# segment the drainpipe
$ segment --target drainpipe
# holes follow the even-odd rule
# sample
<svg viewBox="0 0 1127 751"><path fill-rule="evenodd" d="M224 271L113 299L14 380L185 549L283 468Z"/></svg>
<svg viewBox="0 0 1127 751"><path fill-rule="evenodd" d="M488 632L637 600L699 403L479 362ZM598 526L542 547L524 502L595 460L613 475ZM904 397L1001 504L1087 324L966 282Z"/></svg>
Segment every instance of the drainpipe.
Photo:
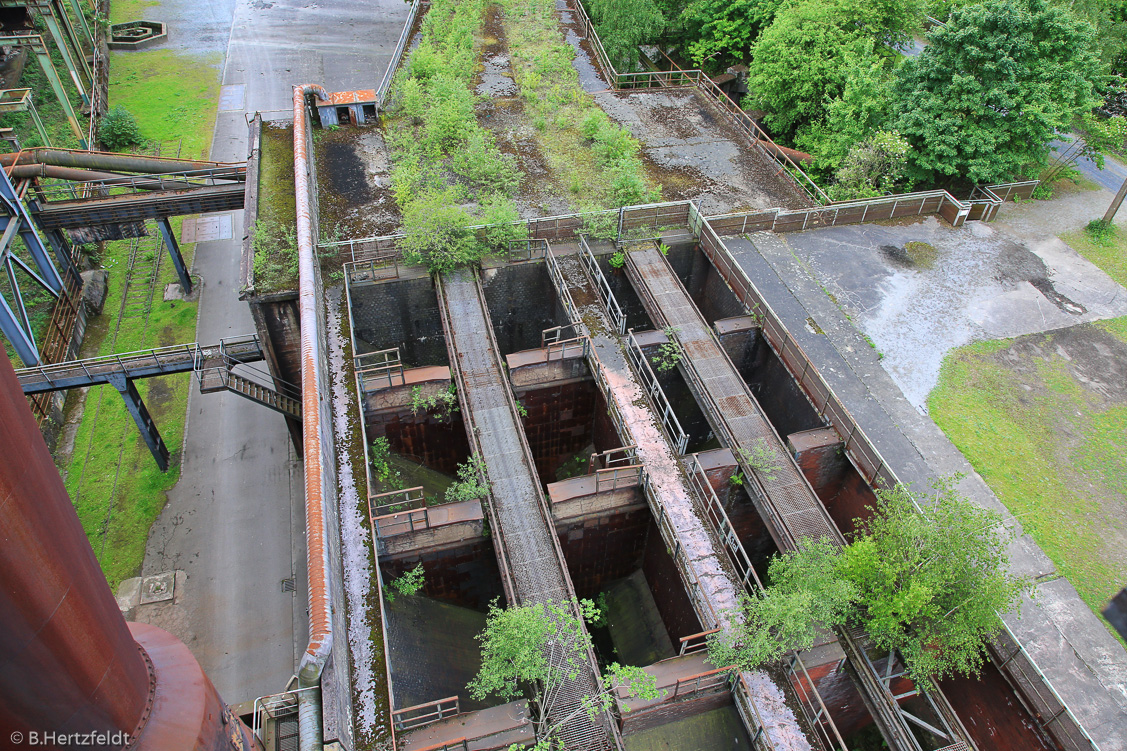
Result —
<svg viewBox="0 0 1127 751"><path fill-rule="evenodd" d="M48 164L68 168L148 173L207 172L225 168L234 168L240 165L234 164L194 160L164 159L137 155L106 152L95 152L39 147L14 153L0 154L0 166L6 167L33 164Z"/></svg>
<svg viewBox="0 0 1127 751"><path fill-rule="evenodd" d="M331 608L328 590L329 572L328 549L325 538L322 464L320 394L328 388L320 389L318 364L321 360L316 289L317 280L312 230L308 165L305 96L313 92L323 100L328 100L328 94L322 86L307 84L293 87L296 222L299 263L299 302L304 465L306 511L307 558L309 593L310 640L298 668L299 687L306 688L319 685L323 669L332 648ZM301 751L320 751L323 745L321 696L319 691L308 691L299 695L299 730Z"/></svg>

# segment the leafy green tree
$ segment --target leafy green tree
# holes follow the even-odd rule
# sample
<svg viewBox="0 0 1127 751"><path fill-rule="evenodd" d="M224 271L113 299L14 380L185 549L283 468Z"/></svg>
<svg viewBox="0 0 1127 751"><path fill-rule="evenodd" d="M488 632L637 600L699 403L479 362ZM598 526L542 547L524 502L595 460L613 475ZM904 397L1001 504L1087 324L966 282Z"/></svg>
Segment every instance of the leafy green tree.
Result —
<svg viewBox="0 0 1127 751"><path fill-rule="evenodd" d="M477 701L494 694L508 701L530 694L534 724L539 742L536 748L550 748L557 731L564 724L584 711L593 718L613 706L615 687L623 687L636 696L647 700L659 698L664 693L656 688L656 678L640 668L611 663L604 677L603 688L594 695L585 696L578 707L565 714L561 705L560 688L588 669L587 656L593 644L583 622L595 618L599 608L590 600L582 600L570 607L556 603L523 605L500 609L495 601L490 605L485 629L477 638L481 643L481 668L467 689Z"/></svg>
<svg viewBox="0 0 1127 751"><path fill-rule="evenodd" d="M638 45L656 40L666 27L666 18L654 0L590 0L589 9L605 50L616 68L623 70L632 70L638 65Z"/></svg>
<svg viewBox="0 0 1127 751"><path fill-rule="evenodd" d="M980 509L957 495L949 482L936 485L934 496L916 496L903 486L879 491L870 518L858 521L854 542L839 549L825 542L808 544L798 551L775 558L769 569L771 583L762 596L743 602L744 625L735 636L715 637L709 649L714 662L749 668L771 661L791 649L803 649L811 644L814 626L861 626L879 649L898 650L904 658L911 678L924 686L927 678L976 673L985 660L985 642L1002 627L999 614L1010 611L1029 590L1029 581L1008 574L1006 548L1013 535L1001 528L998 514Z"/></svg>
<svg viewBox="0 0 1127 751"><path fill-rule="evenodd" d="M845 59L842 73L845 81L840 94L826 103L824 119L810 123L796 134L796 147L815 156L814 171L829 176L839 167L855 144L861 143L886 126L894 109L892 86L893 80L887 57L874 52L874 42L870 40Z"/></svg>
<svg viewBox="0 0 1127 751"><path fill-rule="evenodd" d="M752 49L753 60L749 68L749 89L760 107L769 110L764 121L780 134L790 134L801 124L821 119L826 101L839 95L845 82L846 60L861 54L866 44L861 31L841 14L839 4L831 0L802 0L785 8L760 36Z"/></svg>
<svg viewBox="0 0 1127 751"><path fill-rule="evenodd" d="M744 60L761 31L770 25L776 13L786 0L690 0L681 13L679 22L686 41L688 54L695 64L711 70L722 69L731 63Z"/></svg>
<svg viewBox="0 0 1127 751"><path fill-rule="evenodd" d="M1095 93L1100 67L1094 48L1094 31L1089 23L1076 20L1067 9L1039 0L989 0L982 4L956 8L945 27L938 27L929 34L929 44L920 56L905 61L900 68L897 83L898 116L895 127L913 146L912 164L916 176L929 179L958 176L974 182L994 182L1032 171L1048 164L1049 142L1057 130L1068 128L1076 117L1099 103Z"/></svg>
<svg viewBox="0 0 1127 751"><path fill-rule="evenodd" d="M907 141L897 133L880 130L870 138L854 145L835 173L835 184L831 186L830 193L835 200L861 199L884 195L893 191L905 173L909 148Z"/></svg>

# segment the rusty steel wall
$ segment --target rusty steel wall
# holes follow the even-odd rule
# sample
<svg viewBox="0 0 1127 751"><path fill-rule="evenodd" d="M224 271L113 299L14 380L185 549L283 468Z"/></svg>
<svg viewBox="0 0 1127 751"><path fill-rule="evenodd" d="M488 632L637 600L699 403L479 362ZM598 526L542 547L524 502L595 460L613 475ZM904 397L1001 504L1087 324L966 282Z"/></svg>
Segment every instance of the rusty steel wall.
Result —
<svg viewBox="0 0 1127 751"><path fill-rule="evenodd" d="M29 409L6 353L0 356L0 512L0 736L6 744L14 732L54 730L59 732L132 731L143 714L149 693L149 669L128 630Z"/></svg>

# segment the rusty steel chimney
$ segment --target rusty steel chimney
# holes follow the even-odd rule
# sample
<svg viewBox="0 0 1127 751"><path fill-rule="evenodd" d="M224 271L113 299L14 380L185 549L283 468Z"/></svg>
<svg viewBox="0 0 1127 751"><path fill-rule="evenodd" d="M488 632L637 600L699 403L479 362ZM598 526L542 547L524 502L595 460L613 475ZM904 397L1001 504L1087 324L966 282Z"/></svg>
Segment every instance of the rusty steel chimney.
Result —
<svg viewBox="0 0 1127 751"><path fill-rule="evenodd" d="M151 625L125 622L103 575L27 403L6 353L0 355L0 747L15 749L56 746L155 751L203 751L252 750L258 747L243 723L232 714L185 645L174 636Z"/></svg>

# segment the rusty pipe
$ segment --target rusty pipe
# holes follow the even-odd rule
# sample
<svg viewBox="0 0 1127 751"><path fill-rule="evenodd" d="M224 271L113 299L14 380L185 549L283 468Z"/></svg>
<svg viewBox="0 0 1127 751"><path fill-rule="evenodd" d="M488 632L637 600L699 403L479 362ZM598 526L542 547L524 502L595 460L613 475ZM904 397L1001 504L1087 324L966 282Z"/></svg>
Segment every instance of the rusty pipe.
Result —
<svg viewBox="0 0 1127 751"><path fill-rule="evenodd" d="M107 186L131 185L141 190L185 190L200 186L181 179L182 175L177 175L173 178L140 178L114 173L71 168L39 163L35 164L21 164L7 168L9 176L14 179L53 178L76 182L95 182ZM222 176L236 182L240 181L243 176L232 171L229 176Z"/></svg>
<svg viewBox="0 0 1127 751"><path fill-rule="evenodd" d="M766 150L773 153L777 157L783 156L789 157L791 161L800 164L808 165L812 163L814 159L812 155L793 149L779 145L773 142L761 139L758 143Z"/></svg>
<svg viewBox="0 0 1127 751"><path fill-rule="evenodd" d="M323 477L321 434L321 395L329 392L328 384L322 383L320 364L324 355L320 350L316 257L313 240L311 191L308 178L307 128L306 95L313 92L326 101L329 95L322 86L305 84L293 88L295 197L297 240L299 260L299 299L304 465L310 638L298 668L299 686L311 687L319 684L322 671L331 651L333 638L329 592L329 570L328 547L325 539ZM303 692L299 707L299 731L302 751L319 751L322 744L320 699L317 692Z"/></svg>
<svg viewBox="0 0 1127 751"><path fill-rule="evenodd" d="M138 155L106 152L92 152L44 147L40 147L14 153L0 154L0 166L8 167L31 164L48 164L61 167L143 173L205 172L237 166L236 164L193 160L163 159Z"/></svg>

